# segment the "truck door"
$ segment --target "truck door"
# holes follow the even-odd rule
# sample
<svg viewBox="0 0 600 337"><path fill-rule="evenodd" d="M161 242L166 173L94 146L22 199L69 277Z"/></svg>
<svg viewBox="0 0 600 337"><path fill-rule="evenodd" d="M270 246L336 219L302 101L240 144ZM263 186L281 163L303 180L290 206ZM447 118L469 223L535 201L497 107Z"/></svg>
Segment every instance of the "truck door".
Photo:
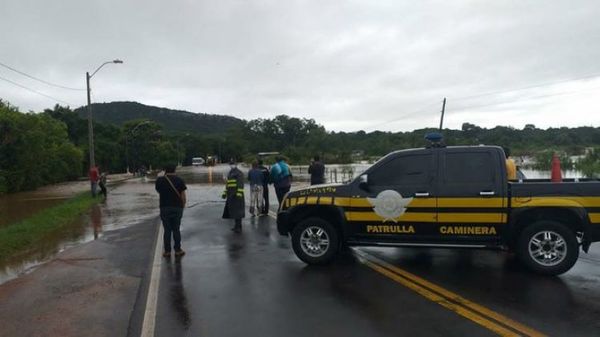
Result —
<svg viewBox="0 0 600 337"><path fill-rule="evenodd" d="M440 157L438 188L438 233L443 241L484 241L497 240L501 234L506 218L506 202L505 198L507 185L503 176L504 172L501 166L505 164L500 157L500 151L488 148L455 148L449 148L441 150Z"/></svg>
<svg viewBox="0 0 600 337"><path fill-rule="evenodd" d="M351 210L345 214L350 226L354 231L354 235L362 240L370 240L384 242L409 241L414 239L436 225L436 194L434 180L434 176L437 170L437 159L432 148L404 153L399 153L376 165L366 172L367 188L356 187L351 202Z"/></svg>

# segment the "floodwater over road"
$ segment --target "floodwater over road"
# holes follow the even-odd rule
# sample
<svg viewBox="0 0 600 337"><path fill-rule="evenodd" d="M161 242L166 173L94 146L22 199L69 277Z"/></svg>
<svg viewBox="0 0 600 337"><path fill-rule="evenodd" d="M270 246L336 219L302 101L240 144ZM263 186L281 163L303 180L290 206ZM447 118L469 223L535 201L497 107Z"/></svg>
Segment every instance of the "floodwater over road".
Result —
<svg viewBox="0 0 600 337"><path fill-rule="evenodd" d="M158 196L154 189L154 178L136 178L120 182L115 185L109 185L109 194L107 200L92 207L90 211L76 220L64 230L47 237L43 244L36 247L22 256L15 257L8 261L3 261L0 265L0 284L16 277L21 273L28 272L51 258L59 252L74 246L97 239L102 236L104 232L125 228L130 226L158 216ZM3 196L0 202L4 214L10 214L12 221L6 223L17 221L45 208L57 204L78 193L85 191L89 188L89 182L72 182L45 187L36 191L19 193ZM220 165L213 167L187 167L180 169L178 173L186 182L191 190L202 190L198 197L189 197L188 207L192 207L219 202L224 179L229 169L229 165ZM274 196L271 201L276 202Z"/></svg>
<svg viewBox="0 0 600 337"><path fill-rule="evenodd" d="M44 209L55 205L71 197L75 194L89 189L89 182L85 181L79 181L75 182L69 182L46 186L36 190L5 195L0 195L0 227L28 217Z"/></svg>
<svg viewBox="0 0 600 337"><path fill-rule="evenodd" d="M109 188L109 195L107 200L96 205L86 214L80 217L64 230L46 238L43 244L36 247L22 256L18 256L0 265L0 284L5 282L17 276L21 273L29 271L51 258L57 253L67 248L97 239L105 232L130 226L146 219L156 217L158 213L157 206L157 197L152 184L144 179L132 179ZM60 201L82 191L81 183L67 184L58 189L50 189L44 192L18 193L19 197L47 195L56 197ZM87 189L89 185L84 182L83 190Z"/></svg>

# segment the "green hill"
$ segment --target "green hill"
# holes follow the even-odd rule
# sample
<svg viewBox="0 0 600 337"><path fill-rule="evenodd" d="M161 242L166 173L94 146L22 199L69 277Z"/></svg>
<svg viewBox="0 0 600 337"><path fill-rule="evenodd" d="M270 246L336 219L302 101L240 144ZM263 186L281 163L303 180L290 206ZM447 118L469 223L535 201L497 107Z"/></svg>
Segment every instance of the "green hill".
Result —
<svg viewBox="0 0 600 337"><path fill-rule="evenodd" d="M135 102L111 102L109 103L96 103L92 104L93 117L96 121L120 126L128 121L140 119L145 119L154 121L158 123L168 132L221 133L244 122L240 119L230 116L187 112L189 111L176 110L146 105ZM80 117L87 118L87 108L84 106L75 110Z"/></svg>

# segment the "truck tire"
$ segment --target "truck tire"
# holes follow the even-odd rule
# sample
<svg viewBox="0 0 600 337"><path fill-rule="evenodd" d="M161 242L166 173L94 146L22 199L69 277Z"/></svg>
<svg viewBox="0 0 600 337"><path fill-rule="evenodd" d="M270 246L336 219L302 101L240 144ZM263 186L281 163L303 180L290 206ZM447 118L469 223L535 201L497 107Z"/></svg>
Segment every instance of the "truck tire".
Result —
<svg viewBox="0 0 600 337"><path fill-rule="evenodd" d="M537 273L545 275L557 275L567 272L576 262L579 255L579 245L575 233L566 226L558 222L545 220L534 222L522 231L517 244L517 252L520 259L529 269Z"/></svg>
<svg viewBox="0 0 600 337"><path fill-rule="evenodd" d="M316 217L313 217L303 220L293 228L291 237L293 249L298 258L308 264L315 265L327 264L333 260L339 250L339 236L337 230L326 220Z"/></svg>

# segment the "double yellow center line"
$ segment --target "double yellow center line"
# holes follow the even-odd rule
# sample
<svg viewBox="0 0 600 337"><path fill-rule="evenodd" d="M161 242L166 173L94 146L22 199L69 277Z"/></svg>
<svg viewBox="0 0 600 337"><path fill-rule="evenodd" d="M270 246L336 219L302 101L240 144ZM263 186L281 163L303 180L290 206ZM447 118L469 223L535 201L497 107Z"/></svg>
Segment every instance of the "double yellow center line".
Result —
<svg viewBox="0 0 600 337"><path fill-rule="evenodd" d="M547 336L542 333L513 320L505 316L478 304L472 302L454 293L384 261L359 249L353 249L355 254L360 260L364 264L373 270L414 291L420 295L462 316L503 337L516 337L521 336L540 337Z"/></svg>
<svg viewBox="0 0 600 337"><path fill-rule="evenodd" d="M357 248L353 248L354 253L364 265L398 283L412 290L422 296L458 314L503 337L520 337L524 336L533 337L546 337L546 335L532 328L526 326L492 310L470 301L457 294L452 292L382 260ZM276 220L277 214L270 210L268 215Z"/></svg>

